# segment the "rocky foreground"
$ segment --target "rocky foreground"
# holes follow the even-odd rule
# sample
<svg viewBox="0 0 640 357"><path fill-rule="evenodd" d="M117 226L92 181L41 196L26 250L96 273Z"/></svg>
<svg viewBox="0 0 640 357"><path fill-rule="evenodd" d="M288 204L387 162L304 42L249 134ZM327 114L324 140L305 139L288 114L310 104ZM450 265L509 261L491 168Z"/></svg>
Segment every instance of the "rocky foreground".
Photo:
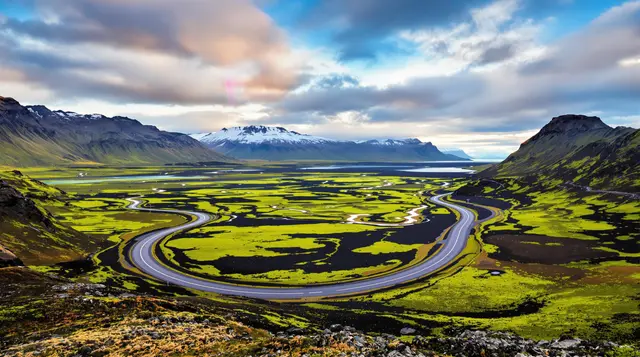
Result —
<svg viewBox="0 0 640 357"><path fill-rule="evenodd" d="M281 328L254 328L239 311L216 305L204 299L179 299L138 295L97 284L72 283L54 276L37 273L25 268L5 268L0 270L0 356L194 356L386 356L390 357L417 356L636 356L638 352L631 347L604 342L592 342L569 338L550 341L536 341L524 339L508 333L466 330L453 333L448 337L419 336L411 326L401 329L396 336L388 334L368 334L351 327L334 324L321 331L311 326L304 328L288 327L280 322Z"/></svg>
<svg viewBox="0 0 640 357"><path fill-rule="evenodd" d="M465 331L454 337L440 338L428 338L420 336L400 337L386 334L378 336L367 335L348 326L334 325L320 333L308 333L296 328L274 334L261 330L255 330L238 323L221 324L207 319L185 316L173 317L161 315L147 318L125 318L116 325L109 327L92 329L65 336L51 335L35 341L8 347L2 356L184 356L340 356L377 356L400 357L453 356L595 356L635 355L631 348L623 348L611 343L600 344L574 339L535 342L506 333L479 331Z"/></svg>

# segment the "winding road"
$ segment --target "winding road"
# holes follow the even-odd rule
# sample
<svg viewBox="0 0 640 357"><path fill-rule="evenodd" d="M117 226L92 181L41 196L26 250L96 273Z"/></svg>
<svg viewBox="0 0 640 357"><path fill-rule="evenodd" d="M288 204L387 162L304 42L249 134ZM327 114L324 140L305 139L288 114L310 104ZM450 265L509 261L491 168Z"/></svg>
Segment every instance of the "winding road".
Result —
<svg viewBox="0 0 640 357"><path fill-rule="evenodd" d="M136 242L131 246L130 255L132 263L141 271L162 281L187 288L210 292L270 300L289 300L326 297L358 294L390 287L418 279L444 267L454 260L464 249L471 231L476 224L475 217L472 210L441 199L448 194L441 194L430 198L431 202L450 208L460 213L460 220L454 224L443 241L443 247L430 258L416 265L384 276L351 282L330 285L299 287L257 287L216 282L195 277L170 269L158 262L152 253L155 243L172 234L181 231L185 231L205 224L213 218L209 214L198 212L174 210L155 209L140 207L141 201L134 198L128 199L131 203L128 208L135 210L152 212L173 213L184 215L194 215L196 219L186 224L146 233L135 238Z"/></svg>

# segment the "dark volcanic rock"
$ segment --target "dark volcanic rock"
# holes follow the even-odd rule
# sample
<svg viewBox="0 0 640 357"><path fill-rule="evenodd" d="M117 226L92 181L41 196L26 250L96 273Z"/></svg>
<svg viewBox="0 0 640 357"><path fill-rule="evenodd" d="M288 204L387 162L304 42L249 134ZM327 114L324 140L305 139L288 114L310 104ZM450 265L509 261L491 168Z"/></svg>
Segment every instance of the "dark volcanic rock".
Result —
<svg viewBox="0 0 640 357"><path fill-rule="evenodd" d="M576 134L589 131L603 129L612 129L602 121L600 118L595 116L590 116L570 114L555 117L546 125L541 129L537 136L535 136L531 139L535 139L538 136L548 135L554 133L569 133Z"/></svg>

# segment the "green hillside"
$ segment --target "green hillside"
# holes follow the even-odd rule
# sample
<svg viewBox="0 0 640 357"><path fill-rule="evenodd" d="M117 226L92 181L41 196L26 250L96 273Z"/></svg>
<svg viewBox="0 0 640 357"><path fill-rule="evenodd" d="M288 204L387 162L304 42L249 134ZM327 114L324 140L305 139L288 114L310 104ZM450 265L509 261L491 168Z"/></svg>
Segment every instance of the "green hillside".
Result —
<svg viewBox="0 0 640 357"><path fill-rule="evenodd" d="M94 238L81 233L59 222L46 207L65 206L64 202L60 200L66 195L63 191L29 178L18 171L11 172L0 172L0 251L4 251L4 255L9 256L12 252L25 264L51 264L79 259L83 258L100 247L100 240Z"/></svg>
<svg viewBox="0 0 640 357"><path fill-rule="evenodd" d="M563 182L570 182L594 189L636 192L640 191L640 130L623 127L613 128L603 123L600 118L575 115L566 115L554 118L534 136L522 144L520 148L501 163L481 173L485 176L502 177L527 176L538 176Z"/></svg>

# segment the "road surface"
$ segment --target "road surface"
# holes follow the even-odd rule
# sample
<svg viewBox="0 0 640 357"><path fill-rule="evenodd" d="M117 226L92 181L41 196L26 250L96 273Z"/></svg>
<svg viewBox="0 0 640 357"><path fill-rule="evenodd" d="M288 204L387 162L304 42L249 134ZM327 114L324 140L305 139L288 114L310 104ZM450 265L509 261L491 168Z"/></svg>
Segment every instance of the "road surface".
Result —
<svg viewBox="0 0 640 357"><path fill-rule="evenodd" d="M454 224L443 241L443 247L430 258L418 264L406 269L380 277L330 285L299 287L256 287L245 285L238 285L216 282L184 274L168 268L157 261L153 254L154 244L167 236L180 231L185 231L207 223L212 217L205 213L188 211L152 209L140 207L141 202L136 199L131 199L130 209L145 211L194 215L196 219L188 223L174 227L146 233L136 238L136 243L131 247L130 254L133 264L141 271L162 281L187 288L210 292L270 300L289 300L358 294L390 287L418 279L436 271L444 267L454 260L464 249L471 231L477 222L472 211L462 206L441 200L447 193L429 198L433 203L450 208L460 213L460 220Z"/></svg>

